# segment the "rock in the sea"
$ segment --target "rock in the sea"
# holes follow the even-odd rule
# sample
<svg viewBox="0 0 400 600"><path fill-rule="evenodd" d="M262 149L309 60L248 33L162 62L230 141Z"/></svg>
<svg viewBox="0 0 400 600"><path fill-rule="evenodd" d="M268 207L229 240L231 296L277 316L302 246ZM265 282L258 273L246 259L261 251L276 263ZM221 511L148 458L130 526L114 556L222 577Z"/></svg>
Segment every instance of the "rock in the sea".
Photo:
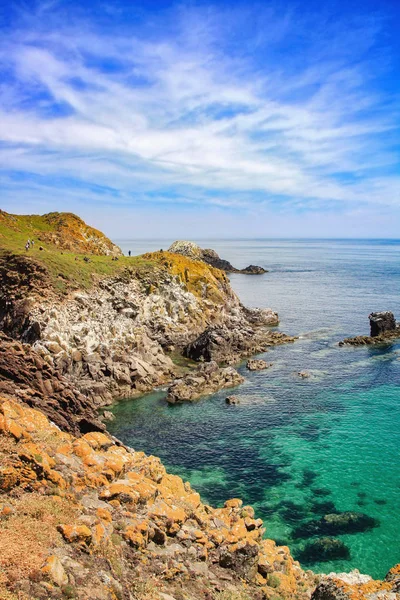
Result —
<svg viewBox="0 0 400 600"><path fill-rule="evenodd" d="M245 380L236 370L231 367L220 368L216 362L212 361L210 362L201 364L194 373L190 373L180 379L175 380L168 389L167 400L169 404L185 401L192 401L204 395L212 393L220 389L237 386Z"/></svg>
<svg viewBox="0 0 400 600"><path fill-rule="evenodd" d="M396 328L396 321L393 313L389 311L383 312L374 312L369 315L370 325L370 333L371 337L375 337L389 331L394 331Z"/></svg>
<svg viewBox="0 0 400 600"><path fill-rule="evenodd" d="M105 410L103 413L103 419L106 421L111 421L115 420L115 416L112 412Z"/></svg>
<svg viewBox="0 0 400 600"><path fill-rule="evenodd" d="M383 312L374 312L369 315L370 325L370 336L356 336L351 338L347 338L340 342L339 341L339 346L350 345L355 346L384 344L396 338L400 337L400 325L396 323L393 313L389 311Z"/></svg>
<svg viewBox="0 0 400 600"><path fill-rule="evenodd" d="M230 364L234 363L241 357L248 355L255 355L266 351L269 347L287 342L292 342L296 339L279 332L272 332L262 327L257 327L253 328L244 322L237 320L236 325L232 320L232 327L228 327L224 325L214 326L209 327L196 339L184 348L183 355L197 361L203 360L208 361L214 360L218 362L226 362Z"/></svg>
<svg viewBox="0 0 400 600"><path fill-rule="evenodd" d="M248 370L253 371L263 370L273 365L271 364L273 363L268 363L265 361L261 359L249 359L247 362L246 366Z"/></svg>
<svg viewBox="0 0 400 600"><path fill-rule="evenodd" d="M312 377L311 376L311 374L307 371L300 371L299 373L298 371L298 376L304 379Z"/></svg>
<svg viewBox="0 0 400 600"><path fill-rule="evenodd" d="M267 270L262 267L255 265L249 265L249 266L241 270L240 272L244 274L263 274L268 272Z"/></svg>
<svg viewBox="0 0 400 600"><path fill-rule="evenodd" d="M328 561L341 559L346 560L350 560L350 551L343 541L330 537L324 537L307 542L300 554L299 560L306 563L308 562L321 561Z"/></svg>
<svg viewBox="0 0 400 600"><path fill-rule="evenodd" d="M240 400L238 396L233 395L232 396L228 396L225 400L226 404L231 405L236 405L240 404Z"/></svg>

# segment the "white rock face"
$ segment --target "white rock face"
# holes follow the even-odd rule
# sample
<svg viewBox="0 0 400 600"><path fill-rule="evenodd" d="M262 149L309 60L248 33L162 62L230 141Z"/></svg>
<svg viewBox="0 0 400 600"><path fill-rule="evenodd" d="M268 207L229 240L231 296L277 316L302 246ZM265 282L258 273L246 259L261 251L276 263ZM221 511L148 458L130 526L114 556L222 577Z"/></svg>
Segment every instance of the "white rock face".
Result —
<svg viewBox="0 0 400 600"><path fill-rule="evenodd" d="M211 271L205 278L203 286L198 285L194 294L185 279L161 270L159 275L139 278L135 275L122 275L112 280L102 281L88 293L78 292L63 303L47 301L31 310L30 322L35 324L41 336L34 344L34 349L46 360L71 379L76 387L94 399L98 405L107 405L112 399L143 393L176 377L176 369L167 351L182 347L196 339L209 325L224 324L231 328L245 331L245 335L251 335L251 324L257 322L263 325L278 316L271 311L251 311L244 308L230 287L227 280L215 278Z"/></svg>

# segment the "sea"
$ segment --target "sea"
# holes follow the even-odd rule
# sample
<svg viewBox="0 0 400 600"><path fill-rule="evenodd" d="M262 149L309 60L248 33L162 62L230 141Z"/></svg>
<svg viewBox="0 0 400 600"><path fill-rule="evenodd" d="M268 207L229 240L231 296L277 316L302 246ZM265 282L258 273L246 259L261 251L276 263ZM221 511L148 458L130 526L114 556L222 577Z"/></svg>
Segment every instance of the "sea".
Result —
<svg viewBox="0 0 400 600"><path fill-rule="evenodd" d="M242 400L236 407L225 404L227 392L222 391L192 403L168 406L165 401L165 388L135 399L127 399L111 407L116 418L109 426L112 433L134 448L159 456L169 471L187 479L209 505L222 506L226 498L239 497L255 508L257 517L264 519L267 537L288 546L304 568L310 568L319 573L350 571L355 568L381 579L391 567L400 561L400 339L379 347L339 347L338 342L349 336L369 333L368 315L373 311L390 310L400 319L400 241L388 240L253 240L195 240L201 247L212 248L239 269L255 263L269 270L265 275L233 274L229 276L233 288L245 305L252 307L270 307L279 312L281 331L299 337L295 343L281 346L259 356L274 364L265 371L249 372L243 362L238 367L246 381L233 392ZM340 556L326 560L310 551L310 543L327 535L342 542ZM168 247L173 240L123 240L118 242L125 252L131 251L133 255ZM357 526L351 518L333 532L321 526L324 515L357 512ZM305 370L311 376L304 378L298 375Z"/></svg>

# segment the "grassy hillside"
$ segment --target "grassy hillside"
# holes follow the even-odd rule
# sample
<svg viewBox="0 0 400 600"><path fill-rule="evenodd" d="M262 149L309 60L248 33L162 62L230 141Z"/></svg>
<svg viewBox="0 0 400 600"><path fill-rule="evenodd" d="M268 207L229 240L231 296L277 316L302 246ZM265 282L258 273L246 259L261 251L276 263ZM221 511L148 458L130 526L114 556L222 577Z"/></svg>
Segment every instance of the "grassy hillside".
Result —
<svg viewBox="0 0 400 600"><path fill-rule="evenodd" d="M57 292L65 293L72 289L82 289L89 288L95 280L114 275L128 267L139 267L150 262L137 257L131 258L123 256L121 250L102 233L88 226L78 217L70 213L50 213L46 215L12 215L0 210L0 270L3 275L15 269L22 270L26 267L29 272L38 271L46 273L47 284ZM28 239L36 243L25 251L25 245Z"/></svg>
<svg viewBox="0 0 400 600"><path fill-rule="evenodd" d="M207 265L176 254L161 251L134 257L123 257L121 250L102 233L88 226L78 217L70 213L50 213L42 216L36 215L12 215L0 210L0 283L6 296L12 288L19 297L34 293L44 294L47 288L63 296L73 289L88 289L97 281L126 272L127 276L135 274L139 277L147 280L151 288L157 287L158 281L157 273L164 272L181 279L187 289L197 295L202 297L207 289L207 297L216 302L222 301L225 293L230 289L225 273ZM26 251L25 245L28 239L36 242Z"/></svg>

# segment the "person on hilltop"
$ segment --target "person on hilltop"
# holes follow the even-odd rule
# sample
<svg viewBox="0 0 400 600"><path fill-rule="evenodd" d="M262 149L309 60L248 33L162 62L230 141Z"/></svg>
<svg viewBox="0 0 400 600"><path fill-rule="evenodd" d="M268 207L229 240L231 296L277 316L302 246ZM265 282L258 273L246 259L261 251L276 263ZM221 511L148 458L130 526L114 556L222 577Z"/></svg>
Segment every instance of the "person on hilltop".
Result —
<svg viewBox="0 0 400 600"><path fill-rule="evenodd" d="M131 250L128 251L128 256L131 257Z"/></svg>

